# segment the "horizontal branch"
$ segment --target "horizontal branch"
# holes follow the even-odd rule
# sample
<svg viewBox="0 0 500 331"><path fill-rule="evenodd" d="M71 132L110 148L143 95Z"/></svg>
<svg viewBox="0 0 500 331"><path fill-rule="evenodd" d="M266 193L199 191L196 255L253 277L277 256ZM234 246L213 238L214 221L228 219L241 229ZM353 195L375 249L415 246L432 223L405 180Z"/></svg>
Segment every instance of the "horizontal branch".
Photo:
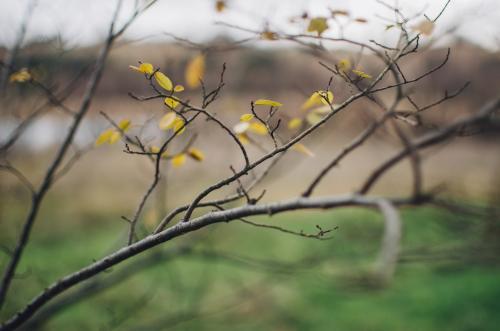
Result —
<svg viewBox="0 0 500 331"><path fill-rule="evenodd" d="M358 206L362 207L375 208L379 206L381 198L355 195L332 197L310 198L302 197L284 201L258 205L247 205L223 211L212 212L187 222L181 222L157 234L151 235L131 245L121 249L80 270L58 280L43 291L10 319L0 326L0 331L13 330L25 322L47 303L68 289L119 263L160 244L186 234L216 223L233 221L245 217L260 215L271 215L294 210L317 209L329 209L341 207ZM418 200L412 199L382 199L396 205L420 204L426 202L426 199L419 198Z"/></svg>

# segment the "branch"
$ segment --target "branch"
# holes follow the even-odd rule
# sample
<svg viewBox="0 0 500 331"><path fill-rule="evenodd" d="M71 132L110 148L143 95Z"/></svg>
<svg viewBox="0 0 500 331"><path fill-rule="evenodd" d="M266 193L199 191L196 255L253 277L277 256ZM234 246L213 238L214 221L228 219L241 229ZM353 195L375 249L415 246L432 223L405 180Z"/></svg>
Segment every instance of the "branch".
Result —
<svg viewBox="0 0 500 331"><path fill-rule="evenodd" d="M228 222L245 217L257 215L271 215L289 211L305 209L327 209L357 206L369 208L377 207L380 202L380 198L352 195L347 196L315 198L299 198L278 202L259 205L247 205L223 211L218 211L210 213L187 222L182 222L157 234L151 235L129 246L123 248L74 273L60 279L48 287L6 322L0 326L0 331L13 330L31 318L40 308L65 291L107 269L162 243L213 224L224 222ZM393 205L422 204L426 200L421 198L419 200L409 199L389 200Z"/></svg>
<svg viewBox="0 0 500 331"><path fill-rule="evenodd" d="M34 223L37 217L39 209L46 194L49 190L53 182L55 176L66 154L81 123L89 108L101 78L106 61L112 45L116 37L124 31L122 29L118 33L114 33L114 29L115 23L122 5L122 0L119 0L116 7L109 29L107 38L96 61L94 69L87 85L83 100L78 111L75 115L72 123L62 143L46 173L39 188L33 198L30 210L23 226L22 231L15 248L12 256L4 272L0 287L0 310L3 305L14 274L30 235Z"/></svg>
<svg viewBox="0 0 500 331"><path fill-rule="evenodd" d="M354 101L370 93L370 92L377 83L380 82L385 75L390 69L392 65L401 55L405 51L406 47L404 47L395 55L389 63L379 74L367 88L350 97L334 110L332 105L331 108L331 112L318 122L301 133L287 143L275 149L249 165L236 174L221 181L207 188L203 191L194 199L186 213L184 220L184 222L189 221L193 211L202 199L212 192L220 188L233 182L238 178L246 174L251 170L272 157L287 150L310 134L336 114L344 109Z"/></svg>
<svg viewBox="0 0 500 331"><path fill-rule="evenodd" d="M387 200L382 199L378 202L378 206L384 217L384 233L380 250L376 266L376 272L381 281L385 284L389 282L393 277L399 257L400 247L400 243L402 235L402 223L397 210L392 203Z"/></svg>
<svg viewBox="0 0 500 331"><path fill-rule="evenodd" d="M438 143L456 134L458 130L463 130L465 126L478 124L486 122L489 118L491 114L500 108L500 98L491 102L481 109L477 114L469 116L465 118L440 129L434 132L429 133L418 138L411 142L409 146L405 148L389 159L376 169L365 182L359 192L361 194L366 194L380 177L388 170L406 157L411 154L413 149L420 149L429 147Z"/></svg>

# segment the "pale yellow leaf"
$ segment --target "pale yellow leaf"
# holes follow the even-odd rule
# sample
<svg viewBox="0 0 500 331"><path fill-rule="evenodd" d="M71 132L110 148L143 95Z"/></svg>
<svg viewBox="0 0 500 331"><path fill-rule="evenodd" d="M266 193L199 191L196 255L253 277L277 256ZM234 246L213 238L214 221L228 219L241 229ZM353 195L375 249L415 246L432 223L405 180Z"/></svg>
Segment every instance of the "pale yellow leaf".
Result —
<svg viewBox="0 0 500 331"><path fill-rule="evenodd" d="M108 142L112 135L115 131L112 129L108 129L104 131L98 136L98 137L95 142L95 146L99 146L107 142Z"/></svg>
<svg viewBox="0 0 500 331"><path fill-rule="evenodd" d="M174 92L180 92L184 91L185 87L184 89L184 86L180 85L176 85L174 88Z"/></svg>
<svg viewBox="0 0 500 331"><path fill-rule="evenodd" d="M178 101L172 97L166 97L164 101L165 104L172 109L174 109L179 105L179 101Z"/></svg>
<svg viewBox="0 0 500 331"><path fill-rule="evenodd" d="M129 65L129 69L134 70L132 71L136 71L142 73L143 73L141 69L139 67L135 66Z"/></svg>
<svg viewBox="0 0 500 331"><path fill-rule="evenodd" d="M154 72L154 68L152 64L148 63L141 63L139 67L139 69L140 71L149 75L150 75Z"/></svg>
<svg viewBox="0 0 500 331"><path fill-rule="evenodd" d="M281 107L283 104L279 102L267 99L259 99L254 102L254 105L261 105L275 107Z"/></svg>
<svg viewBox="0 0 500 331"><path fill-rule="evenodd" d="M154 76L158 84L164 89L168 91L172 91L173 87L173 84L169 77L168 77L163 73L159 71L157 71Z"/></svg>
<svg viewBox="0 0 500 331"><path fill-rule="evenodd" d="M259 122L252 122L249 127L248 130L259 135L266 135L268 132L267 127L263 124Z"/></svg>
<svg viewBox="0 0 500 331"><path fill-rule="evenodd" d="M372 77L372 76L360 70L352 70L352 72L361 78L366 79L364 78L368 79L371 79Z"/></svg>
<svg viewBox="0 0 500 331"><path fill-rule="evenodd" d="M316 91L307 99L301 107L302 110L306 110L311 108L315 106L323 105L324 104L326 105L332 103L334 98L333 94L331 91L325 92L327 91Z"/></svg>
<svg viewBox="0 0 500 331"><path fill-rule="evenodd" d="M332 111L332 109L334 110L338 108L341 105L337 104L333 104L331 105L326 105L316 108L312 109L311 111L317 114L319 114L323 115L328 113Z"/></svg>
<svg viewBox="0 0 500 331"><path fill-rule="evenodd" d="M171 162L174 167L179 167L183 165L186 161L186 156L184 153L176 155L172 158Z"/></svg>
<svg viewBox="0 0 500 331"><path fill-rule="evenodd" d="M301 153L306 155L310 157L314 157L315 155L312 151L303 144L302 143L298 143L292 146L293 151L294 150Z"/></svg>
<svg viewBox="0 0 500 331"><path fill-rule="evenodd" d="M237 135L238 140L242 143L241 144L245 145L249 144L249 141L250 143L248 136L244 133L242 133Z"/></svg>
<svg viewBox="0 0 500 331"><path fill-rule="evenodd" d="M435 25L432 21L425 19L427 20L422 21L415 26L414 25L413 30L421 34L426 36L430 36L433 32L435 27Z"/></svg>
<svg viewBox="0 0 500 331"><path fill-rule="evenodd" d="M322 99L320 94L316 91L317 92L313 92L311 96L302 104L301 109L302 110L306 110L315 106L321 105L322 103L321 99Z"/></svg>
<svg viewBox="0 0 500 331"><path fill-rule="evenodd" d="M187 152L189 156L195 160L200 162L204 160L204 155L202 151L196 148L190 148Z"/></svg>
<svg viewBox="0 0 500 331"><path fill-rule="evenodd" d="M248 122L241 122L237 124L233 127L234 132L237 134L241 134L247 131L250 126L250 123Z"/></svg>
<svg viewBox="0 0 500 331"><path fill-rule="evenodd" d="M345 58L340 60L337 65L338 69L343 72L348 72L352 67L351 61L349 59Z"/></svg>
<svg viewBox="0 0 500 331"><path fill-rule="evenodd" d="M314 125L321 121L322 117L322 116L315 112L311 112L306 115L306 120L310 125Z"/></svg>
<svg viewBox="0 0 500 331"><path fill-rule="evenodd" d="M292 118L288 123L288 128L291 130L297 129L297 128L301 127L303 122L301 118Z"/></svg>
<svg viewBox="0 0 500 331"><path fill-rule="evenodd" d="M123 132L127 132L130 128L131 124L131 121L127 119L123 119L125 120L120 121L118 125L118 126Z"/></svg>
<svg viewBox="0 0 500 331"><path fill-rule="evenodd" d="M184 120L181 118L177 117L174 122L173 127L173 131L178 135L182 134L185 130L186 129Z"/></svg>
<svg viewBox="0 0 500 331"><path fill-rule="evenodd" d="M244 114L240 117L240 121L245 122L247 122L253 119L254 117L254 115L249 113L245 114Z"/></svg>
<svg viewBox="0 0 500 331"><path fill-rule="evenodd" d="M159 122L159 128L162 130L167 130L173 127L175 121L177 117L175 113L173 112L169 112L161 118Z"/></svg>
<svg viewBox="0 0 500 331"><path fill-rule="evenodd" d="M201 85L199 81L203 79L205 72L205 57L202 53L191 59L187 65L185 73L185 80L188 87L194 89Z"/></svg>
<svg viewBox="0 0 500 331"><path fill-rule="evenodd" d="M334 96L332 92L330 91L318 91L319 94L321 98L321 102L325 105L329 105L333 102L334 98Z"/></svg>
<svg viewBox="0 0 500 331"><path fill-rule="evenodd" d="M114 131L111 135L108 142L109 144L113 144L120 140L121 136L122 136L120 132L116 131Z"/></svg>
<svg viewBox="0 0 500 331"><path fill-rule="evenodd" d="M315 17L317 18L312 18L309 23L307 30L309 32L315 32L319 35L320 35L329 28L326 17Z"/></svg>

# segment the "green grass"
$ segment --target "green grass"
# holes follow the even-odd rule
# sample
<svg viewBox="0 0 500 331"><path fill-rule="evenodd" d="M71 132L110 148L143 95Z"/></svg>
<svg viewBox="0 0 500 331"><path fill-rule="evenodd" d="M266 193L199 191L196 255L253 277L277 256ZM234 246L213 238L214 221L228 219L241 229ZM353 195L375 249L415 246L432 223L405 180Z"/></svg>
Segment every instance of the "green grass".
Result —
<svg viewBox="0 0 500 331"><path fill-rule="evenodd" d="M254 228L241 223L219 224L164 245L153 252L167 251L179 245L189 245L195 252L172 259L159 259L150 266L135 270L129 278L74 305L70 305L46 324L44 330L355 330L379 331L394 330L451 330L455 331L496 330L500 322L500 271L498 260L489 258L498 254L498 244L487 234L485 220L453 215L433 209L404 210L403 262L399 264L394 281L387 287L374 286L370 279L370 270L376 255L382 231L382 219L377 213L350 209L332 212L306 212L253 219L258 222L269 222L292 229L314 232L316 223L325 229L337 226L332 240L322 241L301 238L266 229ZM53 220L61 226L51 231L44 224L29 246L20 268L23 277L15 280L3 318L17 309L31 297L54 280L89 263L122 244L125 239L124 223L109 223L109 217L85 215L84 219L93 219L87 226L82 220ZM138 257L105 273L103 277L111 277L142 259Z"/></svg>

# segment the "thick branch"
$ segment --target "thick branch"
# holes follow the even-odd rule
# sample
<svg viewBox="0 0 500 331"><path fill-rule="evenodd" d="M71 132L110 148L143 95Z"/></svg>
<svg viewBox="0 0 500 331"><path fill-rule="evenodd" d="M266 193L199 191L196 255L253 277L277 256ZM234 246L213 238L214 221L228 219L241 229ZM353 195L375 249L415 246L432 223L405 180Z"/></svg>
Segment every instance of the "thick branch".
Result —
<svg viewBox="0 0 500 331"><path fill-rule="evenodd" d="M271 215L288 211L304 209L327 209L354 206L359 206L371 208L379 206L380 198L369 197L356 195L316 198L298 198L280 202L258 205L247 205L224 211L213 212L187 222L181 222L172 227L157 234L149 236L129 246L125 247L74 273L62 278L48 287L17 313L0 327L0 331L13 330L25 322L47 303L68 289L119 263L160 244L180 236L216 223L233 221L245 217L257 215ZM392 200L393 205L416 204L426 202L423 200Z"/></svg>

